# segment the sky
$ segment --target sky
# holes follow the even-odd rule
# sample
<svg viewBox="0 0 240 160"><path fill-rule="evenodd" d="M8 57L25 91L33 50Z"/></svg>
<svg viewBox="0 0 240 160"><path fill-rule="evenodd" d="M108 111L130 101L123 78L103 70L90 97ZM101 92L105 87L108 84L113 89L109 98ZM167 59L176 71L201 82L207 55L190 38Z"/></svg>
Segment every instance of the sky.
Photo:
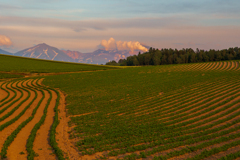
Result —
<svg viewBox="0 0 240 160"><path fill-rule="evenodd" d="M62 49L66 49L83 52L83 53L95 51L104 39L107 41L112 38L117 41L132 41L156 48L180 48L221 49L232 47L240 47L240 0L167 0L69 0L0 0L0 48L13 53L20 50L31 47L40 43L44 43Z"/></svg>

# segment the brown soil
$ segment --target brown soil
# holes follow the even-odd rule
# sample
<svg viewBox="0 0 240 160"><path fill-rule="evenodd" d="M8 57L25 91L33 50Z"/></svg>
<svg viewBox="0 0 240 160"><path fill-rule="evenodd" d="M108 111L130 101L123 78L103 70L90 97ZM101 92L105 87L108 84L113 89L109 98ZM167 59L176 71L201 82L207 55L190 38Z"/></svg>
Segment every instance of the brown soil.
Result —
<svg viewBox="0 0 240 160"><path fill-rule="evenodd" d="M51 126L52 126L55 114L54 109L57 97L57 95L55 92L51 91L52 95L52 99L49 106L48 105L47 115L44 123L37 132L37 134L35 140L33 144L33 149L39 156L34 159L41 160L45 159L48 160L55 160L56 158L55 153L54 155L53 150L49 143L49 137ZM47 94L47 98L51 97L49 96L51 95Z"/></svg>
<svg viewBox="0 0 240 160"><path fill-rule="evenodd" d="M234 66L233 70L236 70L238 67L238 62L236 60L234 63L235 68Z"/></svg>
<svg viewBox="0 0 240 160"><path fill-rule="evenodd" d="M204 68L209 64L207 63L203 63L198 69L198 70L202 70Z"/></svg>
<svg viewBox="0 0 240 160"><path fill-rule="evenodd" d="M227 62L223 62L223 65L220 70L226 70Z"/></svg>
<svg viewBox="0 0 240 160"><path fill-rule="evenodd" d="M7 92L0 88L0 101L6 97L7 96ZM3 82L0 82L0 86L1 86ZM0 106L2 103L4 102L0 102ZM4 86L4 85L3 84L3 86Z"/></svg>
<svg viewBox="0 0 240 160"><path fill-rule="evenodd" d="M235 67L236 70L240 70L239 64L240 62L235 62L236 64L236 69Z"/></svg>
<svg viewBox="0 0 240 160"><path fill-rule="evenodd" d="M59 125L58 125L56 130L57 134L56 137L58 145L63 152L65 153L65 157L69 157L69 159L75 160L80 159L80 156L78 150L77 152L77 148L74 148L74 143L73 141L69 139L69 131L71 131L71 129L72 128L68 127L68 123L70 120L70 118L68 117L66 117L65 101L65 97L63 93L59 90L58 90L61 96L60 100L59 111L59 121L60 121ZM78 116L77 114L76 116Z"/></svg>
<svg viewBox="0 0 240 160"><path fill-rule="evenodd" d="M233 62L228 62L231 63L231 67L227 70L233 70L236 66L235 67L235 62L231 61Z"/></svg>
<svg viewBox="0 0 240 160"><path fill-rule="evenodd" d="M216 65L217 67L217 63L216 62L212 62L212 65L207 68L206 70L212 70Z"/></svg>
<svg viewBox="0 0 240 160"><path fill-rule="evenodd" d="M209 70L216 70L216 69L219 65L221 63L217 62L216 61L216 65Z"/></svg>
<svg viewBox="0 0 240 160"><path fill-rule="evenodd" d="M33 91L29 90L31 94L28 100L25 101L15 112L4 120L0 122L0 126L1 125L9 121L14 118L22 112L22 109L23 111L25 107L34 99L35 93ZM17 106L20 102L26 98L27 98L28 94L26 91L23 91L23 97L20 99L21 100L15 103L4 112L1 115L1 117L8 113L10 111ZM24 86L26 86L27 81L25 81L21 84ZM21 94L21 93L17 91L17 95L18 99L20 97L19 94ZM27 110L26 113L28 112ZM30 82L29 80L28 82Z"/></svg>
<svg viewBox="0 0 240 160"><path fill-rule="evenodd" d="M208 68L211 68L214 64L214 62L209 62L207 66L206 67L202 69L202 71L206 71L210 69Z"/></svg>
<svg viewBox="0 0 240 160"><path fill-rule="evenodd" d="M233 62L227 62L227 68L226 66L225 70L229 70L231 66L231 63Z"/></svg>
<svg viewBox="0 0 240 160"><path fill-rule="evenodd" d="M1 150L4 143L7 138L11 133L13 131L24 121L30 116L33 110L33 109L31 106L24 114L23 116L22 116L15 122L9 126L5 128L5 129L0 132L0 150ZM30 103L28 102L25 103L24 102L22 106L25 107ZM34 92L33 95L34 97Z"/></svg>
<svg viewBox="0 0 240 160"><path fill-rule="evenodd" d="M19 100L16 102L6 110L2 113L1 112L0 117L2 117L9 112L14 108L22 101L26 98L28 94L27 92L22 90L23 92L23 97ZM17 96L12 100L14 101L19 98L21 93L18 91L14 89L17 93ZM6 107L12 103L12 101L4 105L3 106L1 109L5 108ZM7 121L12 118L11 116L9 117L6 119L5 118L5 123ZM18 86L23 85L24 85L23 82L20 82L18 85ZM3 120L1 123L0 121L0 125L2 125L4 122ZM16 87L16 83L15 84L14 82L13 87ZM10 86L7 87L11 88Z"/></svg>
<svg viewBox="0 0 240 160"><path fill-rule="evenodd" d="M9 98L4 101L7 101L12 98L15 94L13 91L7 89L5 84L4 86L3 84L3 88L9 91L10 93L10 94ZM13 102L9 102L7 103L1 107L1 109L7 106L11 103ZM16 96L12 101L13 101L20 97L20 92L18 91L15 92L19 92L19 95ZM14 83L13 84L13 87L16 87L16 83L18 83L16 82ZM6 86L10 88L12 87L10 86L12 83L11 83ZM21 85L21 82L20 83Z"/></svg>
<svg viewBox="0 0 240 160"><path fill-rule="evenodd" d="M7 156L10 159L15 159L19 160L23 159L27 159L27 155L26 146L27 140L31 132L31 131L36 123L40 120L42 115L43 115L43 111L46 104L46 97L45 99L45 103L41 103L41 104L38 109L33 119L19 132L17 136L11 144L8 149ZM37 97L37 98L33 103L31 106L31 108L35 108L39 102L43 95L42 94L40 91L37 91L38 96ZM24 152L26 154L20 154L20 152ZM34 83L36 82L35 80Z"/></svg>
<svg viewBox="0 0 240 160"><path fill-rule="evenodd" d="M217 68L216 69L216 70L220 70L222 68L223 62L219 62L219 64Z"/></svg>

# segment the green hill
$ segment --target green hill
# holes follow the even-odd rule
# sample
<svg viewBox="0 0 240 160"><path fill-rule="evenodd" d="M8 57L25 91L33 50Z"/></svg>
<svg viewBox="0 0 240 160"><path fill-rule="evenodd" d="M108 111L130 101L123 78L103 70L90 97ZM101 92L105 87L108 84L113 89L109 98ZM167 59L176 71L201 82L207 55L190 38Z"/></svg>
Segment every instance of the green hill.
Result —
<svg viewBox="0 0 240 160"><path fill-rule="evenodd" d="M84 64L78 63L74 63L55 61L43 60L28 58L26 58L14 56L0 55L0 69L1 71L10 72L22 72L41 73L50 73L67 72L86 71L102 70L113 69L113 67L98 65Z"/></svg>

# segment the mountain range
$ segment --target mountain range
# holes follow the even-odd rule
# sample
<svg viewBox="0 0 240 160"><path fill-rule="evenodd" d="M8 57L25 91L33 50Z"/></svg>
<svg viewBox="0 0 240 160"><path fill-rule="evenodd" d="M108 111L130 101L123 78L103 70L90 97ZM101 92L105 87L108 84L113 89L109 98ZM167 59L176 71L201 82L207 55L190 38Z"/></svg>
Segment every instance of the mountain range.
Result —
<svg viewBox="0 0 240 160"><path fill-rule="evenodd" d="M104 64L112 60L118 61L119 59L123 59L133 54L137 54L139 51L137 50L133 53L128 50L120 50L122 51L116 50L111 50L99 49L93 52L89 53L83 53L76 51L64 50L60 50L57 48L48 45L44 43L35 46L20 51L14 54L8 52L0 49L0 54L4 54L18 56L25 57L42 59L51 60L61 61L72 62L84 63L95 64ZM148 48L150 47L145 46Z"/></svg>
<svg viewBox="0 0 240 160"><path fill-rule="evenodd" d="M5 51L1 49L0 50L0 54L13 55L12 53Z"/></svg>

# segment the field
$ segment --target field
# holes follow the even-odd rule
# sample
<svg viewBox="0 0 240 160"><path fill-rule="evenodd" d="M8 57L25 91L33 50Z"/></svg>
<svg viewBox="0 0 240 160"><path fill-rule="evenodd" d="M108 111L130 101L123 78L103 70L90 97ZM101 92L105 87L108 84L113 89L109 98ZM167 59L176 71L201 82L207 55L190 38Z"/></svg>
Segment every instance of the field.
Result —
<svg viewBox="0 0 240 160"><path fill-rule="evenodd" d="M35 59L20 57L1 55L0 53L0 65L1 71L9 72L13 72L32 73L50 73L69 72L87 71L98 70L105 70L111 68L115 68L113 67L97 65L80 64L64 62L50 61L45 60Z"/></svg>
<svg viewBox="0 0 240 160"><path fill-rule="evenodd" d="M16 159L135 159L235 159L240 157L240 70L239 61L229 61L173 65L119 68L110 68L105 66L79 65L68 63L37 61L30 59L20 59L24 60L30 60L34 65L26 70L24 65L20 67L11 66L1 69L4 73L14 70L11 74L17 73L34 72L62 73L62 74L15 77L4 77L0 83L0 142L1 158ZM81 68L90 72L80 72ZM47 64L40 68L43 62ZM7 59L16 58L7 56Z"/></svg>
<svg viewBox="0 0 240 160"><path fill-rule="evenodd" d="M239 62L235 61L221 62L175 65L159 66L132 68L121 70L111 70L104 72L97 72L46 77L44 84L55 88L59 88L67 94L67 104L68 114L71 118L70 124L73 128L70 135L78 150L84 158L93 159L99 158L112 159L138 159L142 158L159 159L201 159L205 158L216 159L235 153L239 156L240 147L239 122L240 105L239 100L240 96L239 93ZM69 85L63 85L72 82L76 82Z"/></svg>

